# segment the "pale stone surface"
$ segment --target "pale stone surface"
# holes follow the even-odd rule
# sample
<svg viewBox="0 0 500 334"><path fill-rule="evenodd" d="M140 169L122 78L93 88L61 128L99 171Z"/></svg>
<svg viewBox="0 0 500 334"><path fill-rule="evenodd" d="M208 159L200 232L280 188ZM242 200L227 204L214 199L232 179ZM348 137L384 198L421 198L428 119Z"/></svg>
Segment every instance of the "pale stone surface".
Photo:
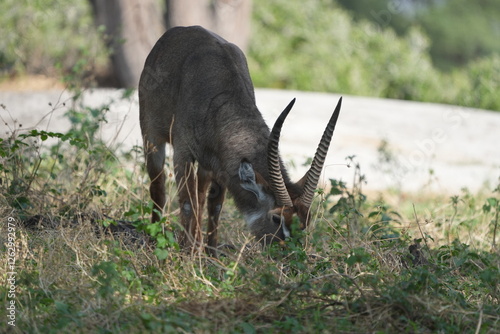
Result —
<svg viewBox="0 0 500 334"><path fill-rule="evenodd" d="M347 168L345 157L354 155L368 181L364 189L381 190L391 187L400 187L405 191L419 191L423 189L450 193L457 192L464 186L475 192L486 183L490 188L496 185L500 176L500 112L495 112L445 105L394 100L349 96L344 96L341 114L333 138L322 179L325 184L331 178L341 179L351 184L354 168ZM257 105L271 128L275 119L292 98L298 98L284 125L280 149L284 161L290 163L290 173L295 180L301 177L307 168L301 165L313 154L340 95L321 93L256 89ZM63 115L72 105L71 94L59 91L0 91L0 101L7 109L0 109L2 138L9 131L21 124L23 129L36 129L63 133L70 125ZM142 145L138 116L138 105L136 93L129 99L122 99L123 90L98 89L84 93L84 106L98 107L109 103L108 121L101 130L103 138L110 143L121 143L124 148L130 148L134 145ZM377 150L383 140L387 140L389 149L395 155L395 162L383 165L378 162L379 154Z"/></svg>

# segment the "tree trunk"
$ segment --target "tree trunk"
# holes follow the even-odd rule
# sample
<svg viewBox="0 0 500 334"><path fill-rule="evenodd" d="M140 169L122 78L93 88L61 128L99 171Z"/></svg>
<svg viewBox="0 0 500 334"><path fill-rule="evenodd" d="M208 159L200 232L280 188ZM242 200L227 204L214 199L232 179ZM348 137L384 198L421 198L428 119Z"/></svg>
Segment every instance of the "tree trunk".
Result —
<svg viewBox="0 0 500 334"><path fill-rule="evenodd" d="M252 0L166 0L167 8L167 28L178 26L200 25L217 33L227 40L239 46L244 52L247 50L250 33L250 25Z"/></svg>
<svg viewBox="0 0 500 334"><path fill-rule="evenodd" d="M108 45L111 49L111 76L116 80L116 86L130 88L137 87L142 69L146 58L155 43L165 30L163 23L164 18L159 0L89 0L94 10L96 24L105 26ZM166 22L168 28L176 26L200 25L217 33L229 41L239 46L242 50L246 51L250 34L251 0L165 0L167 8Z"/></svg>
<svg viewBox="0 0 500 334"><path fill-rule="evenodd" d="M120 87L133 88L137 87L142 69L146 58L151 49L165 30L162 24L163 18L160 3L156 0L90 0L94 11L97 25L102 25L106 28L105 32L109 40L107 41L112 51L111 57L113 73L117 80Z"/></svg>

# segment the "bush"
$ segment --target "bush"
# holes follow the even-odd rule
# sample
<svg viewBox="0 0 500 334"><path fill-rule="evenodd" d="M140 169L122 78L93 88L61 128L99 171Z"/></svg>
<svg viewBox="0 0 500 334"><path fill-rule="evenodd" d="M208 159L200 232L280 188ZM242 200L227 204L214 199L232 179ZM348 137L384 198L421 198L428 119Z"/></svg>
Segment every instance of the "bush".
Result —
<svg viewBox="0 0 500 334"><path fill-rule="evenodd" d="M464 99L458 103L479 108L495 110L500 110L500 55L493 55L474 62L470 64L466 72L468 77L469 85L466 90L459 93L459 98Z"/></svg>
<svg viewBox="0 0 500 334"><path fill-rule="evenodd" d="M442 73L433 66L429 53L430 41L421 30L415 27L410 28L404 36L400 37L389 27L384 28L374 23L362 20L355 22L347 12L339 8L335 2L326 0L305 2L279 0L271 2L256 0L254 4L253 32L249 55L249 65L255 86L290 89L333 92L337 93L463 105L471 107L500 110L500 96L494 94L500 83L498 72L498 56L494 56L472 64L469 70L460 69L452 73Z"/></svg>
<svg viewBox="0 0 500 334"><path fill-rule="evenodd" d="M87 59L89 64L87 70L91 70L98 64L106 62L106 52L93 21L88 1L56 0L35 1L27 0L2 0L0 4L0 25L4 29L0 41L0 75L23 73L54 75L57 68L64 71L71 68L82 59Z"/></svg>
<svg viewBox="0 0 500 334"><path fill-rule="evenodd" d="M257 1L254 7L254 28L249 58L250 66L255 84L259 86L304 90L325 91L361 95L384 96L407 99L422 99L422 88L434 91L437 85L435 74L427 54L428 44L426 37L417 30L412 30L406 39L399 39L393 31L388 29L382 30L367 22L356 24L346 12L340 9L332 1L319 1L305 2L280 0L266 3Z"/></svg>

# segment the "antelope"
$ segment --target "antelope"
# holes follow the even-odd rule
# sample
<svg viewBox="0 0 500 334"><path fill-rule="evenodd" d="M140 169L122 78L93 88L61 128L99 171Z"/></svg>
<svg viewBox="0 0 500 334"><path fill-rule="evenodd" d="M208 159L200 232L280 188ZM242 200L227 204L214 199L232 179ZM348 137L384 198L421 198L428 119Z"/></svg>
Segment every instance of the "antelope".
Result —
<svg viewBox="0 0 500 334"><path fill-rule="evenodd" d="M324 132L309 170L297 183L291 181L280 157L278 149L281 128L295 101L291 101L278 118L270 131L256 105L253 86L244 54L239 48L200 26L171 28L159 39L146 59L139 86L140 123L144 144L146 168L151 180L150 193L154 206L151 221L156 222L160 220L166 202L165 187L166 176L164 171L166 142L173 146L173 163L180 208L180 221L185 230L180 236L180 245L185 249L201 249L203 243L201 222L205 200L208 208L207 244L206 251L214 255L218 241L218 222L227 189L233 197L236 207L242 214L252 234L264 244L284 240L290 236L293 215L297 215L302 229L308 225L311 204L340 111L342 99L341 97Z"/></svg>

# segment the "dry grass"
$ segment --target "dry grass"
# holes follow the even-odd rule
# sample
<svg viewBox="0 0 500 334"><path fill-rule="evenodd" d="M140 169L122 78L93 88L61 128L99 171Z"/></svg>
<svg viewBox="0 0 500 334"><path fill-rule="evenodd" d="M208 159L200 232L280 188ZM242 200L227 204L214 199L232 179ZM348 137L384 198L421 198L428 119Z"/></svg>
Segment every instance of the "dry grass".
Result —
<svg viewBox="0 0 500 334"><path fill-rule="evenodd" d="M363 199L356 187L346 187L340 195L323 194L318 197L311 228L282 247L276 245L263 250L250 237L239 214L229 199L225 205L221 222L221 242L234 245L234 249L226 248L218 259L202 256L190 256L180 251L173 237L178 231L174 184L169 182L169 205L165 219L155 227L149 224L148 180L143 170L141 152L135 151L119 158L96 138L89 142L76 131L72 134L73 144L59 141L57 152L65 152L62 160L52 156L47 148L37 148L31 140L41 134L22 139L17 132L1 143L2 161L0 192L0 215L3 221L9 217L15 219L16 327L11 327L4 318L0 320L0 331L29 332L33 333L64 332L141 333L145 331L202 333L223 332L358 333L362 332L415 333L494 333L499 329L500 263L497 250L492 250L492 229L495 212L482 210L487 198L498 198L498 193L472 194L465 192L454 199L405 195L392 202L379 197L375 200ZM2 282L8 278L8 226L2 223L0 230ZM0 285L0 298L5 306L10 300L7 285ZM28 143L15 148L16 139ZM341 202L334 213L329 209ZM130 230L130 222L138 228Z"/></svg>

